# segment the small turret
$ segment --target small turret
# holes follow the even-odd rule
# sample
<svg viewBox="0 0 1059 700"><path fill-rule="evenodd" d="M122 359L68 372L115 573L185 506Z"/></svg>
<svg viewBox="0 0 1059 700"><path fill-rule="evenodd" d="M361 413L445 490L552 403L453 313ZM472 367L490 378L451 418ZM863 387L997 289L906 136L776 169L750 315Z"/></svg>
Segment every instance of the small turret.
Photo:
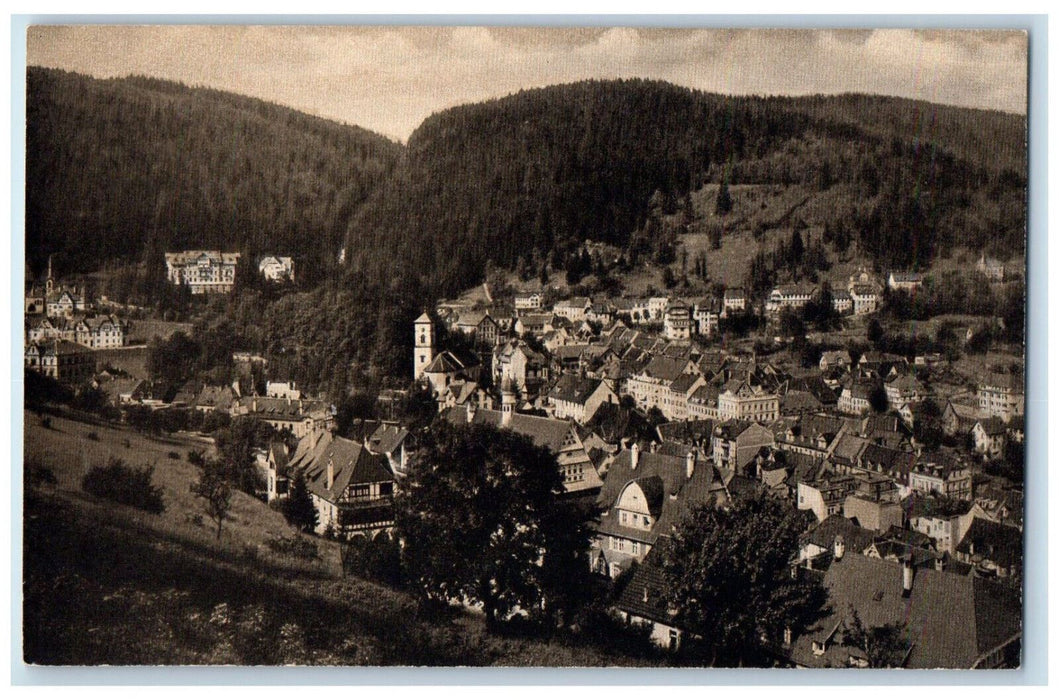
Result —
<svg viewBox="0 0 1059 700"><path fill-rule="evenodd" d="M509 427L513 419L515 404L515 391L510 377L505 377L501 386L501 425L504 427Z"/></svg>

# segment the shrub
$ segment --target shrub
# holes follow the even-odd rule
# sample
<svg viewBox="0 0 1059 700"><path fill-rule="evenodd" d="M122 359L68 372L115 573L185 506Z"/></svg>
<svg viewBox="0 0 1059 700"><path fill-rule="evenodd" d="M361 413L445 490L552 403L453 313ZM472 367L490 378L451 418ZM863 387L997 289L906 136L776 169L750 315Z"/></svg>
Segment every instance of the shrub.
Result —
<svg viewBox="0 0 1059 700"><path fill-rule="evenodd" d="M97 441L101 440L99 436L95 431L87 433L86 438L90 440Z"/></svg>
<svg viewBox="0 0 1059 700"><path fill-rule="evenodd" d="M40 420L42 426L46 429L51 429L51 418L48 416L42 416Z"/></svg>
<svg viewBox="0 0 1059 700"><path fill-rule="evenodd" d="M289 555L300 559L311 560L318 558L318 549L316 544L300 537L295 536L291 537L279 537L267 539L265 543L273 553Z"/></svg>
<svg viewBox="0 0 1059 700"><path fill-rule="evenodd" d="M180 459L180 455L178 452L174 451L169 451L167 456L171 459L178 460Z"/></svg>
<svg viewBox="0 0 1059 700"><path fill-rule="evenodd" d="M126 505L132 506L153 513L161 513L165 510L161 487L154 486L151 482L153 467L134 468L129 466L122 460L112 457L106 465L94 465L82 479L82 489L92 495Z"/></svg>

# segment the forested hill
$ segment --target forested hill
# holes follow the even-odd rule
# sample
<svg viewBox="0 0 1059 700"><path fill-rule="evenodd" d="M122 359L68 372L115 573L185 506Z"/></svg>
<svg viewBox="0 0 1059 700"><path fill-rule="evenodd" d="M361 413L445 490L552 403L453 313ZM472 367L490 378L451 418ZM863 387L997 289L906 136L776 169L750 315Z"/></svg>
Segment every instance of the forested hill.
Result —
<svg viewBox="0 0 1059 700"><path fill-rule="evenodd" d="M650 80L588 81L525 91L502 99L458 107L430 116L410 138L406 152L386 185L377 189L352 220L348 239L356 273L378 272L378 262L399 264L403 273L417 272L449 294L481 278L487 261L509 268L536 269L546 260L559 270L586 238L625 246L652 236L652 208L660 199L670 213L687 206L688 194L706 183L800 185L835 191L835 225L849 228L862 253L882 265L926 268L937 253L955 245L1004 248L1006 255L1022 252L1025 233L1025 154L1017 148L1026 139L1024 118L947 107L925 110L925 103L881 97L795 98L723 97Z"/></svg>
<svg viewBox="0 0 1059 700"><path fill-rule="evenodd" d="M142 77L102 80L57 70L30 68L27 77L26 243L28 261L37 272L51 253L63 272L90 271L115 260L158 260L165 249L216 248L297 255L300 274L321 277L336 261L350 218L369 193L390 173L402 147L364 129L342 125L248 97Z"/></svg>

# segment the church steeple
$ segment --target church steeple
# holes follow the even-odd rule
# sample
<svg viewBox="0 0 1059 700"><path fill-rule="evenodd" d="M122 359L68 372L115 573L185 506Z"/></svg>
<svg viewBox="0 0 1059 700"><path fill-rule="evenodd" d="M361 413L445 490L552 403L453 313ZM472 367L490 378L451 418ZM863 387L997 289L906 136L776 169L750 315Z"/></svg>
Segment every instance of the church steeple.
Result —
<svg viewBox="0 0 1059 700"><path fill-rule="evenodd" d="M422 378L424 371L434 358L434 331L433 322L425 310L422 315L414 321L414 355L413 359L414 373L414 379L418 380Z"/></svg>

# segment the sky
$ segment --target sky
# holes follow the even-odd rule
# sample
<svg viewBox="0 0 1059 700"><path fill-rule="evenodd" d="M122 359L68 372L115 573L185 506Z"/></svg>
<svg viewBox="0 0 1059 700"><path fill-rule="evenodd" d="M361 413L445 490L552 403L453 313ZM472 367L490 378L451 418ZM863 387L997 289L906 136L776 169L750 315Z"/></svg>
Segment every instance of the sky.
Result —
<svg viewBox="0 0 1059 700"><path fill-rule="evenodd" d="M632 28L215 26L201 25L109 26L32 26L27 33L27 63L105 77L139 74L241 93L374 131L403 142L429 114L463 103L499 97L524 89L593 78L649 77L720 94L797 94L863 92L1026 114L1028 41L1024 32L931 30L655 29Z"/></svg>

